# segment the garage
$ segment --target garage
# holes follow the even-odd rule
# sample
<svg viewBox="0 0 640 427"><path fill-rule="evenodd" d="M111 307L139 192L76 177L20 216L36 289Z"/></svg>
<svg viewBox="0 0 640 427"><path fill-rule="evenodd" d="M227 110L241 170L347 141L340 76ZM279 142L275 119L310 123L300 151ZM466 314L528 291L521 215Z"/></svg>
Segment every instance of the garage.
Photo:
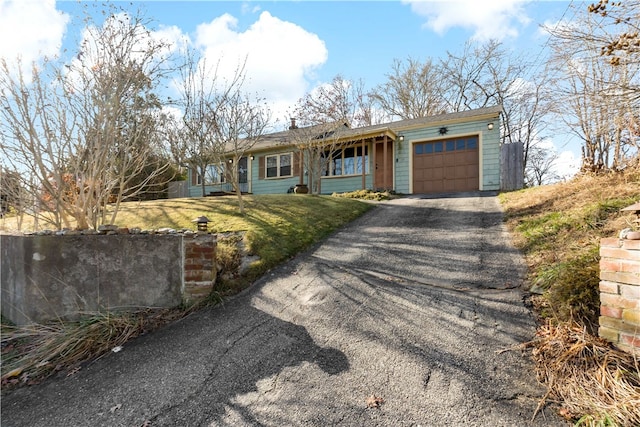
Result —
<svg viewBox="0 0 640 427"><path fill-rule="evenodd" d="M421 142L415 143L413 147L413 193L419 194L424 193L453 192L475 191L479 189L479 139L477 135L444 139L435 141Z"/></svg>

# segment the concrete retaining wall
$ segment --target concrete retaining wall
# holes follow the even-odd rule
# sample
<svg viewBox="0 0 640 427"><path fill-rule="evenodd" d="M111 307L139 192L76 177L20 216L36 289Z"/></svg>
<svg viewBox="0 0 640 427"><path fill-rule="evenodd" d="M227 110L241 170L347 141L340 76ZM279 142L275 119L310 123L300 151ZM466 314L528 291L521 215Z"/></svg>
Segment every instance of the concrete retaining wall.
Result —
<svg viewBox="0 0 640 427"><path fill-rule="evenodd" d="M68 319L78 318L84 313L140 307L175 307L184 302L201 298L210 292L216 279L215 255L216 236L208 234L176 234L46 235L0 235L0 267L2 315L19 325L35 322L40 323L59 318Z"/></svg>
<svg viewBox="0 0 640 427"><path fill-rule="evenodd" d="M609 340L617 347L626 351L640 353L640 240L629 240L613 238L606 238L601 240L600 249L600 295L601 305L600 309L599 334L602 338Z"/></svg>

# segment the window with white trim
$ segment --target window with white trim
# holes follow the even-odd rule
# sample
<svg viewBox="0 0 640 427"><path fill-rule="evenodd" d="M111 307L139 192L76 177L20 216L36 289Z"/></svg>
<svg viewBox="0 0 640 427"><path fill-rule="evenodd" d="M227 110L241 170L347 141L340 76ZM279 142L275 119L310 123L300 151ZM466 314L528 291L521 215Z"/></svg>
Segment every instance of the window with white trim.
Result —
<svg viewBox="0 0 640 427"><path fill-rule="evenodd" d="M323 165L322 176L337 176L360 175L363 173L363 164L365 169L365 173L369 173L369 164L368 147L364 146L364 157L363 154L363 146L352 146L333 152L331 160L328 162L323 160ZM326 152L323 156L326 160L330 153Z"/></svg>
<svg viewBox="0 0 640 427"><path fill-rule="evenodd" d="M288 153L284 154L272 155L265 156L265 166L266 172L265 174L266 178L288 177L292 175L292 153Z"/></svg>

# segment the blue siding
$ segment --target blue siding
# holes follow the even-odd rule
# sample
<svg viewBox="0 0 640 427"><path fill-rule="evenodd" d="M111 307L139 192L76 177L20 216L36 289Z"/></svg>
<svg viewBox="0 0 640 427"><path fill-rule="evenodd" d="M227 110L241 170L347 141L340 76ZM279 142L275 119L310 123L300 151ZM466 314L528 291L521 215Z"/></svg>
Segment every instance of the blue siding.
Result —
<svg viewBox="0 0 640 427"><path fill-rule="evenodd" d="M445 124L448 130L447 135L441 136L438 130L444 125L436 124L416 129L398 130L397 133L404 136L404 142L393 141L394 152L393 175L395 192L409 194L411 190L413 161L412 156L413 141L425 141L469 135L479 135L480 168L480 179L479 186L480 190L500 190L500 121L499 117L471 120ZM299 176L280 178L259 179L259 156L283 152L283 146L267 151L256 154L254 160L249 160L249 192L256 194L283 194L300 182ZM321 192L326 195L335 192L344 192L362 189L362 175L355 176L323 178L321 188ZM189 195L195 197L201 196L201 189L197 186L189 186ZM365 188L373 188L373 173L371 172L365 177ZM369 151L370 171L373 171L373 147L369 143ZM207 186L207 192L220 190L219 186ZM490 132L487 128L487 123L494 123L494 128ZM292 151L287 147L287 152Z"/></svg>
<svg viewBox="0 0 640 427"><path fill-rule="evenodd" d="M259 157L283 152L281 149L255 155L254 159L250 163L250 169L251 191L254 194L286 194L290 188L300 183L300 178L297 176L278 178L259 178ZM284 153L288 153L293 150L286 150Z"/></svg>
<svg viewBox="0 0 640 427"><path fill-rule="evenodd" d="M252 180L251 191L254 194L270 194L287 193L288 189L294 186L300 182L299 176L283 178L279 178L259 179L259 161L257 155L254 160L250 162L250 167ZM322 178L321 189L321 193L326 194L330 194L336 192L347 192L362 189L362 175L353 175L346 177L340 177ZM366 188L372 188L372 178L371 174L367 174L365 180ZM369 156L369 167L371 171L372 160L371 156ZM273 153L268 153L260 153L260 156ZM309 182L305 177L305 183Z"/></svg>
<svg viewBox="0 0 640 427"><path fill-rule="evenodd" d="M339 177L323 178L321 185L321 193L325 194L349 192L362 189L362 175L357 176ZM371 174L367 174L365 177L365 188L370 189L373 187Z"/></svg>
<svg viewBox="0 0 640 427"><path fill-rule="evenodd" d="M292 187L299 183L299 177L291 177L287 178L254 179L252 186L252 194L280 194L287 193L290 187ZM257 176L257 167L256 169L256 178Z"/></svg>
<svg viewBox="0 0 640 427"><path fill-rule="evenodd" d="M490 121L482 122L482 134L481 143L483 151L483 190L500 190L500 173L501 169L500 162L500 124L498 119L494 123L494 129L489 131L486 126Z"/></svg>
<svg viewBox="0 0 640 427"><path fill-rule="evenodd" d="M410 192L409 185L411 175L409 158L411 153L411 139L415 133L411 132L403 132L404 138L403 142L395 141L395 158L399 160L395 164L395 192L403 194L407 194Z"/></svg>

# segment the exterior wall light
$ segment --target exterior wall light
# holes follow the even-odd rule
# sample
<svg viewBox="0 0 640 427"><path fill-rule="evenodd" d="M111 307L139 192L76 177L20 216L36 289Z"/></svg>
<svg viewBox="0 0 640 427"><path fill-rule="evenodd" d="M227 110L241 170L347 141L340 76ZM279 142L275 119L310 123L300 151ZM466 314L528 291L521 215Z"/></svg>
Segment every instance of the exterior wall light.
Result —
<svg viewBox="0 0 640 427"><path fill-rule="evenodd" d="M233 159L229 159L228 161L229 163L233 163Z"/></svg>
<svg viewBox="0 0 640 427"><path fill-rule="evenodd" d="M444 135L448 133L448 128L446 127L443 127L439 128L439 133L440 135Z"/></svg>
<svg viewBox="0 0 640 427"><path fill-rule="evenodd" d="M494 124L493 123L489 123L487 124L487 128L489 131L493 130L494 126Z"/></svg>
<svg viewBox="0 0 640 427"><path fill-rule="evenodd" d="M208 230L208 222L210 222L210 220L205 216L201 216L191 221L197 224L197 231L207 232Z"/></svg>
<svg viewBox="0 0 640 427"><path fill-rule="evenodd" d="M398 141L402 143L404 140L404 135L399 135L398 137Z"/></svg>

